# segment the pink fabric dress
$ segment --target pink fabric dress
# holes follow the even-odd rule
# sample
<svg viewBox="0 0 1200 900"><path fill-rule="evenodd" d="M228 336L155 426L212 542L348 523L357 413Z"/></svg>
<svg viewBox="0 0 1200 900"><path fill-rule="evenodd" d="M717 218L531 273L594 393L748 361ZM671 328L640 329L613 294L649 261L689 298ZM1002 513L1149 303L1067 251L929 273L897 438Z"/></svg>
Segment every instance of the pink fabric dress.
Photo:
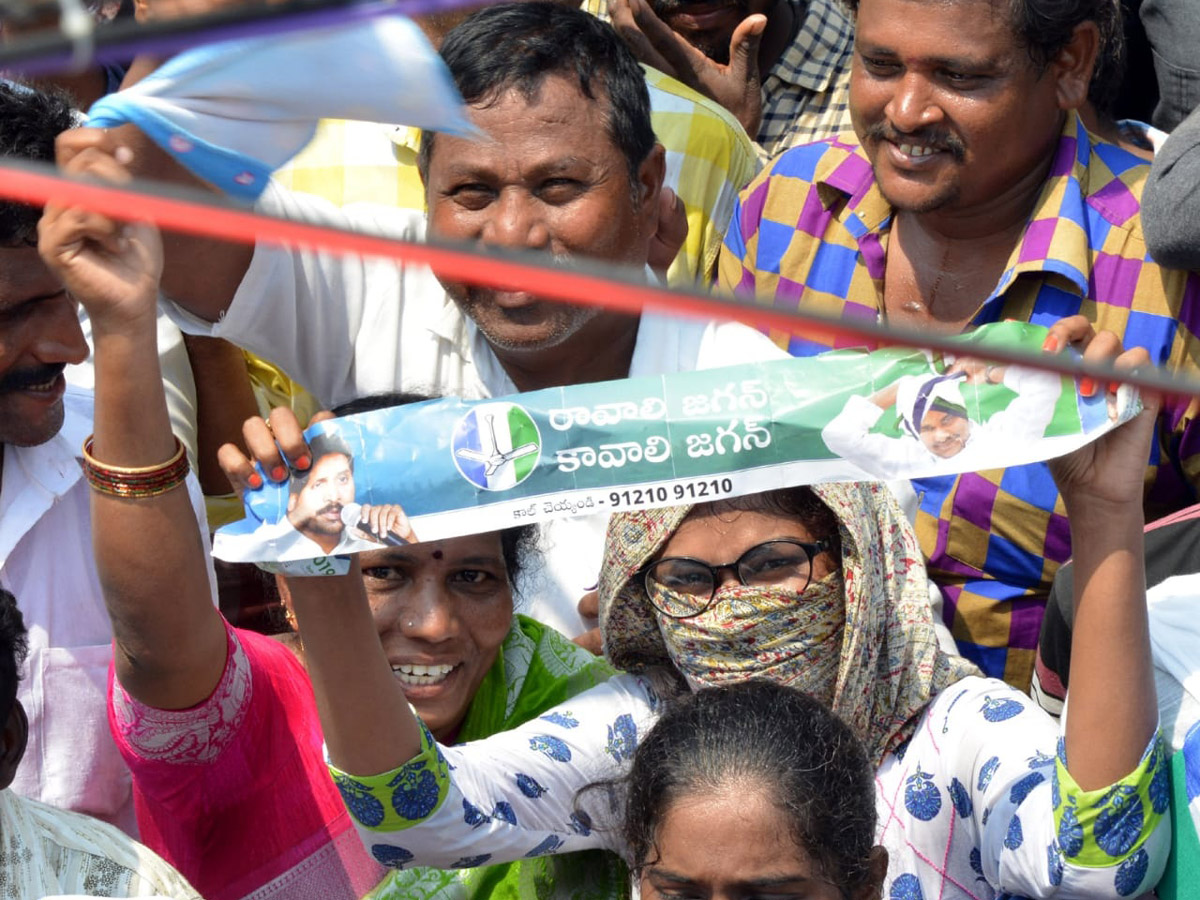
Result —
<svg viewBox="0 0 1200 900"><path fill-rule="evenodd" d="M228 626L229 650L225 671L210 698L188 710L163 711L138 703L123 690L110 671L109 722L117 746L132 772L135 805L142 841L172 863L207 900L358 900L383 878L384 869L365 852L327 770L323 755L323 739L309 677L294 653L274 639Z"/></svg>

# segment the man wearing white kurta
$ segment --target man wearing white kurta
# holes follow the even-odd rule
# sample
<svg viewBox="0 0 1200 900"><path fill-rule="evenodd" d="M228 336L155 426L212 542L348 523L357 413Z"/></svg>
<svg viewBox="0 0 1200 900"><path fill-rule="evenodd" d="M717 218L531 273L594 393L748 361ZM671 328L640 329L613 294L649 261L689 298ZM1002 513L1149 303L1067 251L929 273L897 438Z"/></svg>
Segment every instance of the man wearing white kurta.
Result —
<svg viewBox="0 0 1200 900"><path fill-rule="evenodd" d="M176 306L171 313L184 331L223 337L278 365L330 407L361 396L398 391L460 396L475 399L516 393L518 388L479 327L450 299L430 268L363 258L343 258L259 244L232 301L215 324ZM543 566L532 566L520 585L526 613L573 637L586 627L575 608L580 597L596 583L607 515L558 520L542 528ZM767 337L740 324L694 320L644 313L640 319L626 376L634 377L761 361L785 356ZM272 186L259 203L260 212L364 230L408 240L423 240L426 222L419 212L366 205L336 208L318 199Z"/></svg>

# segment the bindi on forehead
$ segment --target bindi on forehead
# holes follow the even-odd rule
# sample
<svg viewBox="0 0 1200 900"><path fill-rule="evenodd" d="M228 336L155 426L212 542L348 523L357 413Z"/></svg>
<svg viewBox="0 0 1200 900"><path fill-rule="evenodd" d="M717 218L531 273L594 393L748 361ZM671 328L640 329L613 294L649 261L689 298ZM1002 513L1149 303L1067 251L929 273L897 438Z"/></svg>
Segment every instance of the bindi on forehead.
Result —
<svg viewBox="0 0 1200 900"><path fill-rule="evenodd" d="M444 554L442 550L435 550L431 552L432 559L440 561L444 558Z"/></svg>

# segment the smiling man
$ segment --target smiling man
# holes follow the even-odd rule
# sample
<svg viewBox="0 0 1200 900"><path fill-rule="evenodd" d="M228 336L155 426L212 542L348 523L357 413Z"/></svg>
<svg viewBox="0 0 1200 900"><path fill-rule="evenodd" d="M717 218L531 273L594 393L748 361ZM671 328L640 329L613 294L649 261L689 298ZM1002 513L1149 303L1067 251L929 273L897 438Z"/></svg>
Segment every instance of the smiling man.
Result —
<svg viewBox="0 0 1200 900"><path fill-rule="evenodd" d="M312 464L308 469L292 473L288 483L289 489L285 526L296 538L313 543L312 552L327 555L361 549L361 540L398 546L407 543L413 538L406 516L398 505L355 504L354 458L350 446L343 437L327 430L310 441Z"/></svg>
<svg viewBox="0 0 1200 900"><path fill-rule="evenodd" d="M540 388L756 361L779 352L763 335L738 324L682 320L657 314L630 315L548 301L527 290L471 287L421 266L366 259L343 259L264 244L253 248L177 237L168 239L163 285L185 330L224 337L277 364L329 406L374 394L405 390L478 399ZM664 160L651 128L645 75L610 26L577 9L538 2L494 5L472 15L447 36L441 51L482 135L478 141L428 133L422 141L421 170L425 178L429 234L496 247L543 251L560 259L587 258L644 269L656 230ZM552 523L546 539L546 566L523 585L534 616L572 637L584 629L575 603L597 580L606 516ZM427 232L423 214L394 208L360 206L345 210L272 187L259 203L262 211L417 240ZM83 128L60 141L60 161L69 170L112 174L117 165L109 154L118 141L133 148L133 171L181 181L187 177L136 131L108 134Z"/></svg>
<svg viewBox="0 0 1200 900"><path fill-rule="evenodd" d="M1097 54L1118 54L1121 36L1118 6L1110 0L858 0L850 103L856 134L788 151L743 192L719 262L722 288L845 318L874 318L954 333L1004 318L1047 324L1077 313L1124 337L1125 346L1146 346L1157 365L1196 375L1200 280L1192 273L1162 270L1148 258L1138 209L1147 169L1141 160L1086 133L1074 111L1084 103ZM942 589L945 613L961 651L991 674L1024 688L1029 684L1041 615L1053 573L1071 553L1066 518L1044 464L914 481L919 506L916 525L931 573ZM1200 475L1194 405L1177 399L1167 404L1147 475L1147 507L1151 515L1193 502ZM829 349L822 340L800 334L779 336L797 356Z"/></svg>
<svg viewBox="0 0 1200 900"><path fill-rule="evenodd" d="M829 449L878 477L891 479L944 472L943 460L953 459L955 469L970 468L981 454L994 454L997 444L1006 444L1016 450L1028 442L1042 438L1052 418L1063 387L1059 376L1011 366L986 366L972 362L969 368L956 369L945 374L905 376L867 397L851 395L840 413L822 430L822 437ZM962 385L1005 387L1015 395L1005 407L981 421L970 420ZM874 429L887 409L895 407L898 417L898 437Z"/></svg>
<svg viewBox="0 0 1200 900"><path fill-rule="evenodd" d="M347 446L344 452L338 450L314 451L314 462L311 469L290 479L287 520L295 530L317 543L325 553L334 553L346 530L341 516L345 507L354 502L354 481L352 456Z"/></svg>

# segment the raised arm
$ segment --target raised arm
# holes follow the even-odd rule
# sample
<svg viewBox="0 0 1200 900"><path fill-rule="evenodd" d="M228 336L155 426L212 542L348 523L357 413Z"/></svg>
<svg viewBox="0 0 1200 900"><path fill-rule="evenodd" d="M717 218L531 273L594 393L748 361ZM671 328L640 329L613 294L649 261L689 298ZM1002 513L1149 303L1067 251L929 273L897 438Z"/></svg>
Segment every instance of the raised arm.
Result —
<svg viewBox="0 0 1200 900"><path fill-rule="evenodd" d="M1070 693L1065 737L1069 772L1083 790L1094 790L1119 781L1136 769L1158 723L1146 605L1143 545L1143 482L1161 398L1143 395L1144 411L1136 418L1076 452L1051 463L1051 469L1066 506L1070 524L1074 562L1075 624L1070 666ZM1051 333L1084 348L1084 360L1114 359L1122 367L1149 364L1149 354L1139 347L1122 353L1119 339L1109 331L1092 336L1090 326L1080 316L1057 324Z"/></svg>
<svg viewBox="0 0 1200 900"><path fill-rule="evenodd" d="M305 659L312 683L332 764L352 773L375 774L396 768L421 752L421 728L384 653L365 592L357 558L353 557L348 575L287 578L286 586L305 648ZM286 480L290 465L313 458L293 412L285 407L272 410L270 427L261 418L246 421L243 432L246 447L271 479ZM220 451L221 464L230 483L239 493L262 487L252 462L236 445L226 444Z"/></svg>
<svg viewBox="0 0 1200 900"><path fill-rule="evenodd" d="M253 256L253 246L169 232L162 239L164 261L161 282L163 292L185 309L206 320L217 321L230 304ZM67 174L83 174L100 161L107 159L106 168L111 169L114 156L134 176L210 191L215 190L192 175L153 143L135 125L111 129L78 128L65 132L57 139L56 150L58 165Z"/></svg>
<svg viewBox="0 0 1200 900"><path fill-rule="evenodd" d="M887 479L906 476L928 460L929 456L918 443L906 437L895 437L871 431L886 409L895 405L899 380L866 397L854 395L848 397L842 410L823 428L821 436L829 450L861 468L874 477Z"/></svg>
<svg viewBox="0 0 1200 900"><path fill-rule="evenodd" d="M206 698L217 683L225 664L226 638L223 622L212 604L204 544L186 487L180 484L162 493L129 499L92 490L93 537L96 563L116 641L115 665L120 682L135 699L160 709L188 708ZM156 299L162 260L157 232L149 226L125 226L81 209L47 206L39 230L39 248L45 262L87 310L92 321L96 378L93 456L103 467L157 467L176 453L177 444L171 432L161 380L156 343ZM112 157L98 152L77 155L73 168L115 182L129 177Z"/></svg>

